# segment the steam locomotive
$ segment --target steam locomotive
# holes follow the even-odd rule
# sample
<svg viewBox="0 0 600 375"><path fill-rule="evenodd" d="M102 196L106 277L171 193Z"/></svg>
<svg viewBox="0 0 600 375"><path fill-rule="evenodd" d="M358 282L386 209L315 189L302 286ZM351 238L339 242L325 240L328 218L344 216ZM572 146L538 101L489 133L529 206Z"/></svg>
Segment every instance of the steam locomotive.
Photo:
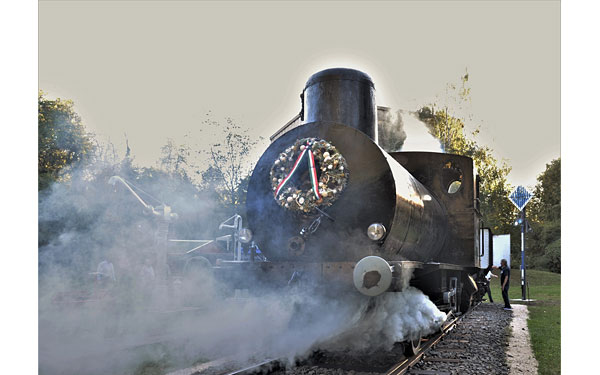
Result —
<svg viewBox="0 0 600 375"><path fill-rule="evenodd" d="M430 152L387 152L381 146L384 140L379 139L374 83L367 74L353 69L335 68L321 71L310 77L301 95L302 108L298 118L279 131L256 165L250 178L247 195L247 227L241 235L249 242L251 237L269 261L221 261L217 267L222 274L237 275L234 284L248 285L250 278L253 284L275 288L304 283L331 293L361 293L368 296L400 291L409 284L421 290L443 311L464 312L483 295L484 271L479 267L484 246L492 260L491 242L491 235L483 236L479 206L479 180L474 169L473 160L464 156Z"/></svg>

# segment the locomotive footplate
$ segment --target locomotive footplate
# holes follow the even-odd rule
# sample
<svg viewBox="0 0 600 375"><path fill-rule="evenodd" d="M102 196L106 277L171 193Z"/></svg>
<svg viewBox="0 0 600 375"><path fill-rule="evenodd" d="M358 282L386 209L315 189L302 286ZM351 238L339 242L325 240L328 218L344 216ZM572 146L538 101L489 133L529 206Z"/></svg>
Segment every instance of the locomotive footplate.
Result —
<svg viewBox="0 0 600 375"><path fill-rule="evenodd" d="M220 260L213 270L216 277L234 288L252 289L277 288L299 285L306 287L313 287L318 288L322 286L330 290L356 292L354 280L354 274L357 262L241 262ZM407 286L415 270L424 268L425 264L421 262L409 261L388 261L391 281L384 291L400 291Z"/></svg>
<svg viewBox="0 0 600 375"><path fill-rule="evenodd" d="M362 272L363 280L357 283L355 270L360 262L265 262L231 261L219 260L213 270L215 277L233 289L247 289L251 294L254 290L259 293L283 288L298 287L302 289L322 291L324 293L354 293L358 291L368 296L375 296L385 292L400 292L409 285L418 288L424 293L442 310L465 311L472 303L471 299L478 288L471 275L476 268L444 263L408 261L391 261L387 262L391 278L386 284L384 275L373 275L373 271Z"/></svg>

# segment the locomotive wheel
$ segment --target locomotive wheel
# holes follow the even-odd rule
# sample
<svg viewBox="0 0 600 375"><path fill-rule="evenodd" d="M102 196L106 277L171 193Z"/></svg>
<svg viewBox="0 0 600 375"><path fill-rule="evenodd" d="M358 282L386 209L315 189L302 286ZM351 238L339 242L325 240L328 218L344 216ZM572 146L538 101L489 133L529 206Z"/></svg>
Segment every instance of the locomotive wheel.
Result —
<svg viewBox="0 0 600 375"><path fill-rule="evenodd" d="M468 311L474 303L478 289L477 284L473 278L469 275L464 275L463 280L461 294L459 309L462 314Z"/></svg>
<svg viewBox="0 0 600 375"><path fill-rule="evenodd" d="M405 354L409 356L412 356L416 354L420 351L421 347L421 332L419 331L417 335L406 343L405 350Z"/></svg>
<svg viewBox="0 0 600 375"><path fill-rule="evenodd" d="M473 304L474 296L471 294L467 294L464 290L461 294L460 304L459 309L461 313L466 313L470 308Z"/></svg>

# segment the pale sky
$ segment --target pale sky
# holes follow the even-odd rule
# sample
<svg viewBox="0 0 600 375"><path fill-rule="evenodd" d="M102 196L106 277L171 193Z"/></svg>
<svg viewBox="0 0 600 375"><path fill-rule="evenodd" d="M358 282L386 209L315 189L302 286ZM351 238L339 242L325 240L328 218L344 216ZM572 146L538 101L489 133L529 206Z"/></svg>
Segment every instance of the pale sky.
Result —
<svg viewBox="0 0 600 375"><path fill-rule="evenodd" d="M299 95L310 75L324 68L340 66L361 69L373 78L377 92L377 105L413 110L434 100L444 101L446 83L457 82L468 68L472 101L469 111L475 116L471 125L483 126L478 141L491 147L499 158L505 158L514 169L508 179L514 184L534 185L536 177L550 160L560 156L560 1L384 1L284 2L132 1L61 1L41 0L39 4L39 85L49 96L73 99L77 110L89 130L122 146L126 133L137 164L151 165L158 159L161 147L169 137L178 142L206 144L210 139L202 139L201 124L209 110L216 121L228 116L266 139L299 111Z"/></svg>

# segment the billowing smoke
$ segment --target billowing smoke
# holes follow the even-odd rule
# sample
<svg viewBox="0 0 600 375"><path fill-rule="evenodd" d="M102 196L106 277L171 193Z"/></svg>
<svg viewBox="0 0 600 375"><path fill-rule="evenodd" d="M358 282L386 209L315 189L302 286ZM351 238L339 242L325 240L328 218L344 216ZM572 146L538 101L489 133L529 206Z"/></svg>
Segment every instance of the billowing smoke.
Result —
<svg viewBox="0 0 600 375"><path fill-rule="evenodd" d="M346 331L326 343L325 347L363 351L389 350L397 342L401 342L419 337L428 335L437 331L446 319L446 315L437 308L430 299L419 290L410 286L401 292L393 293L386 293L374 298L367 303L363 303L351 320L353 324L349 325Z"/></svg>
<svg viewBox="0 0 600 375"><path fill-rule="evenodd" d="M157 256L157 235L161 229L155 218L124 188L116 189L107 183L111 176L123 171L111 170L73 172L71 182L56 184L40 196L39 210L40 237L48 239L39 249L39 365L41 374L78 374L133 373L145 362L158 363L163 370L185 367L197 362L228 356L237 358L241 362L276 357L298 358L318 348L346 348L359 350L389 346L419 332L426 334L438 328L444 316L419 290L408 287L401 293L387 293L374 299L355 293L333 298L322 293L323 286L307 283L282 288L276 292L256 289L255 280L244 280L244 286L258 296L249 298L243 293L231 293L210 269L197 268L195 277L189 278L173 264L169 284L163 281ZM143 199L164 201L181 217L171 225L170 238L213 239L219 222L227 218L213 215L217 208L212 199L194 191L186 191L169 177L155 175L145 183L135 180L147 194ZM113 264L114 280L99 279L100 263L106 261ZM178 252L171 242L167 251ZM187 228L197 220L201 225Z"/></svg>
<svg viewBox="0 0 600 375"><path fill-rule="evenodd" d="M161 242L161 223L124 186L107 184L111 176L118 174L127 177L127 168L95 165L72 173L70 182L57 183L39 194L39 366L41 374L78 374L133 373L144 362L156 363L165 369L186 367L196 362L232 355L241 362L257 357L294 356L305 352L316 342L340 331L347 320L341 316L351 316L353 305L334 300L318 300L309 287L301 292L293 292L286 288L275 294L257 289L255 280L245 280L243 287L261 296L249 298L243 293L232 293L208 268L195 268L192 275L184 273L186 256L172 256L169 283L164 281L158 252L166 246L168 253L181 253L199 245ZM210 239L226 234L216 229L229 215L220 214L214 198L178 183L172 176L160 175L153 171L151 178L143 178L150 173L138 173L139 179L129 176L128 181L137 185L140 196L157 209L161 202L168 203L180 218L171 224L168 238L189 239ZM217 257L225 259L232 254L216 246ZM315 311L320 311L318 318L306 318Z"/></svg>
<svg viewBox="0 0 600 375"><path fill-rule="evenodd" d="M237 314L240 318L227 329L229 339L234 339L235 345L227 344L231 349L235 348L236 357L242 361L255 356L266 358L287 358L291 364L295 359L302 358L315 350L323 350L364 353L391 349L394 344L436 332L446 319L446 314L442 312L419 290L413 287L408 287L401 292L389 293L369 298L359 294L338 295L334 298L319 294L310 289L299 291L280 293L247 300ZM225 343L223 332L212 335L213 344L219 342Z"/></svg>
<svg viewBox="0 0 600 375"><path fill-rule="evenodd" d="M379 143L382 148L388 152L409 151L417 151L444 152L439 142L430 132L427 124L420 120L415 112L400 110L395 111L389 108L383 107L378 107L378 123Z"/></svg>
<svg viewBox="0 0 600 375"><path fill-rule="evenodd" d="M172 277L176 282L168 285L163 281L165 268L158 255L160 236L165 250L166 233L161 233L161 223L123 186L110 186L107 181L116 173L125 176L144 188L143 199L157 208L164 200L179 214L180 221L172 223L169 238L212 239L220 221L228 217L219 214L214 200L171 176L153 171L127 175L131 168L121 165L102 165L98 163L70 172L70 180L54 184L39 194L39 367L42 374L75 374L132 373L136 365L145 360L192 361L205 354L199 348L195 322L200 310L207 305L200 300L190 301L191 283L182 282L181 267L174 267ZM182 252L173 243L166 249L170 252ZM188 244L188 250L198 244ZM219 328L214 324L206 326Z"/></svg>

